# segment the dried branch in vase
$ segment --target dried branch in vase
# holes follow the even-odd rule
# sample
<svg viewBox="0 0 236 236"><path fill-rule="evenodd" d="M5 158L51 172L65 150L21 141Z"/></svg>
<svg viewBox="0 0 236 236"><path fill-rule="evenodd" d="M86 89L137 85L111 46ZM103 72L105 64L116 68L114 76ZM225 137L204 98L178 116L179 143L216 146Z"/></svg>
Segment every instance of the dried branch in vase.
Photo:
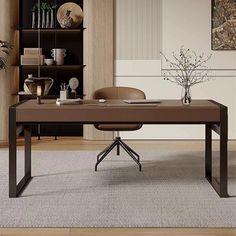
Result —
<svg viewBox="0 0 236 236"><path fill-rule="evenodd" d="M169 70L164 74L165 79L173 83L175 83L183 87L189 86L190 87L197 84L202 83L210 79L208 76L208 68L206 65L207 63L210 59L212 55L205 56L203 52L201 55L197 55L195 51L190 51L190 49L186 49L183 47L181 47L180 51L178 56L175 52L172 53L173 57L173 61L168 58L161 52L161 54L164 58L169 66Z"/></svg>
<svg viewBox="0 0 236 236"><path fill-rule="evenodd" d="M191 97L190 88L195 85L202 83L210 79L211 78L207 76L209 71L206 65L210 59L212 55L205 56L204 53L197 55L195 51L190 51L190 49L186 49L182 46L178 55L173 52L173 59L171 60L162 53L161 54L164 58L169 67L168 71L164 75L164 79L176 84L183 88L183 94L181 99L184 105L189 105L191 102Z"/></svg>

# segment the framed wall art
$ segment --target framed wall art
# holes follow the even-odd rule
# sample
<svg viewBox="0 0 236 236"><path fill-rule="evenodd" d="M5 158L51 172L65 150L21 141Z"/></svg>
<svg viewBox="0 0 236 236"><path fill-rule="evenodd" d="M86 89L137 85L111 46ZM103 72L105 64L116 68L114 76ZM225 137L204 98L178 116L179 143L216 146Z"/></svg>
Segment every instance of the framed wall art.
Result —
<svg viewBox="0 0 236 236"><path fill-rule="evenodd" d="M236 50L236 0L212 0L212 50Z"/></svg>

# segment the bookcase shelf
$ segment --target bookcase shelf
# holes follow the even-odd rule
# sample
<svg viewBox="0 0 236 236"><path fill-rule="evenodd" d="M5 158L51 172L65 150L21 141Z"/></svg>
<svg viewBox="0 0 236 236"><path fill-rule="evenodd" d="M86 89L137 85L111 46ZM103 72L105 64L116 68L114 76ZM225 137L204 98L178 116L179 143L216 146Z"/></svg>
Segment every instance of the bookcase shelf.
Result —
<svg viewBox="0 0 236 236"><path fill-rule="evenodd" d="M83 93L83 69L85 66L83 62L83 32L85 29L82 24L77 28L73 28L65 29L60 27L56 20L56 12L61 5L68 2L73 2L79 5L83 10L83 0L44 0L49 3L56 4L57 6L55 10L55 28L31 28L32 9L37 0L19 0L19 26L15 28L19 31L19 62L17 66L19 67L19 90L24 92L24 82L30 73L35 77L53 77L54 83L46 98L55 99L59 97L61 83L68 83L71 77L75 77L79 79L79 86L77 90L77 95L81 97ZM51 53L51 49L60 48L66 49L66 55L64 65L53 65L49 66L45 65L20 65L20 55L24 55L24 48L42 48L45 58L52 58ZM49 135L66 136L72 136L76 134L78 136L83 136L83 125L73 127L73 129L65 127L46 128L42 127L43 133L40 135L51 136ZM33 96L21 94L23 95L19 95L19 100L35 99ZM38 136L38 128L34 129L34 134Z"/></svg>

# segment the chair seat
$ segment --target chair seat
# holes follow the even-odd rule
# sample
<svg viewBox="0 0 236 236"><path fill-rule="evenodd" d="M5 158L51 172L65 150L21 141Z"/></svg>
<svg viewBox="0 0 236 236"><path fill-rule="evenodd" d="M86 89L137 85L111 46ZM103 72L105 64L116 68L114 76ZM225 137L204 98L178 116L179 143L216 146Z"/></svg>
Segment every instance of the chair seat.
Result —
<svg viewBox="0 0 236 236"><path fill-rule="evenodd" d="M99 129L97 130L108 131L132 131L140 129L143 126L139 124L98 124L100 125L95 125L95 128Z"/></svg>

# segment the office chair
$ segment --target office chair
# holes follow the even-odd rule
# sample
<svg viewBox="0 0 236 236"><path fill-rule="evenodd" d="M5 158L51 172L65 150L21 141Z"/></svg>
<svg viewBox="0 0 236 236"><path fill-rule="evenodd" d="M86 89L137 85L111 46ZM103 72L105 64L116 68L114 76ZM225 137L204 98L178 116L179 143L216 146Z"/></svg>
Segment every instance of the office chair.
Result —
<svg viewBox="0 0 236 236"><path fill-rule="evenodd" d="M105 100L114 99L118 100L131 99L144 99L146 98L145 94L141 90L133 88L127 87L107 87L95 91L93 94L93 99L107 99ZM97 167L112 150L116 147L117 149L117 154L119 157L120 153L120 147L122 147L134 161L138 164L139 168L139 171L141 171L142 167L140 163L140 159L138 154L125 143L124 143L120 137L115 137L114 142L97 155L97 162L95 166L95 171L97 171ZM98 125L94 125L96 129L103 131L135 131L141 128L143 124L96 124Z"/></svg>

